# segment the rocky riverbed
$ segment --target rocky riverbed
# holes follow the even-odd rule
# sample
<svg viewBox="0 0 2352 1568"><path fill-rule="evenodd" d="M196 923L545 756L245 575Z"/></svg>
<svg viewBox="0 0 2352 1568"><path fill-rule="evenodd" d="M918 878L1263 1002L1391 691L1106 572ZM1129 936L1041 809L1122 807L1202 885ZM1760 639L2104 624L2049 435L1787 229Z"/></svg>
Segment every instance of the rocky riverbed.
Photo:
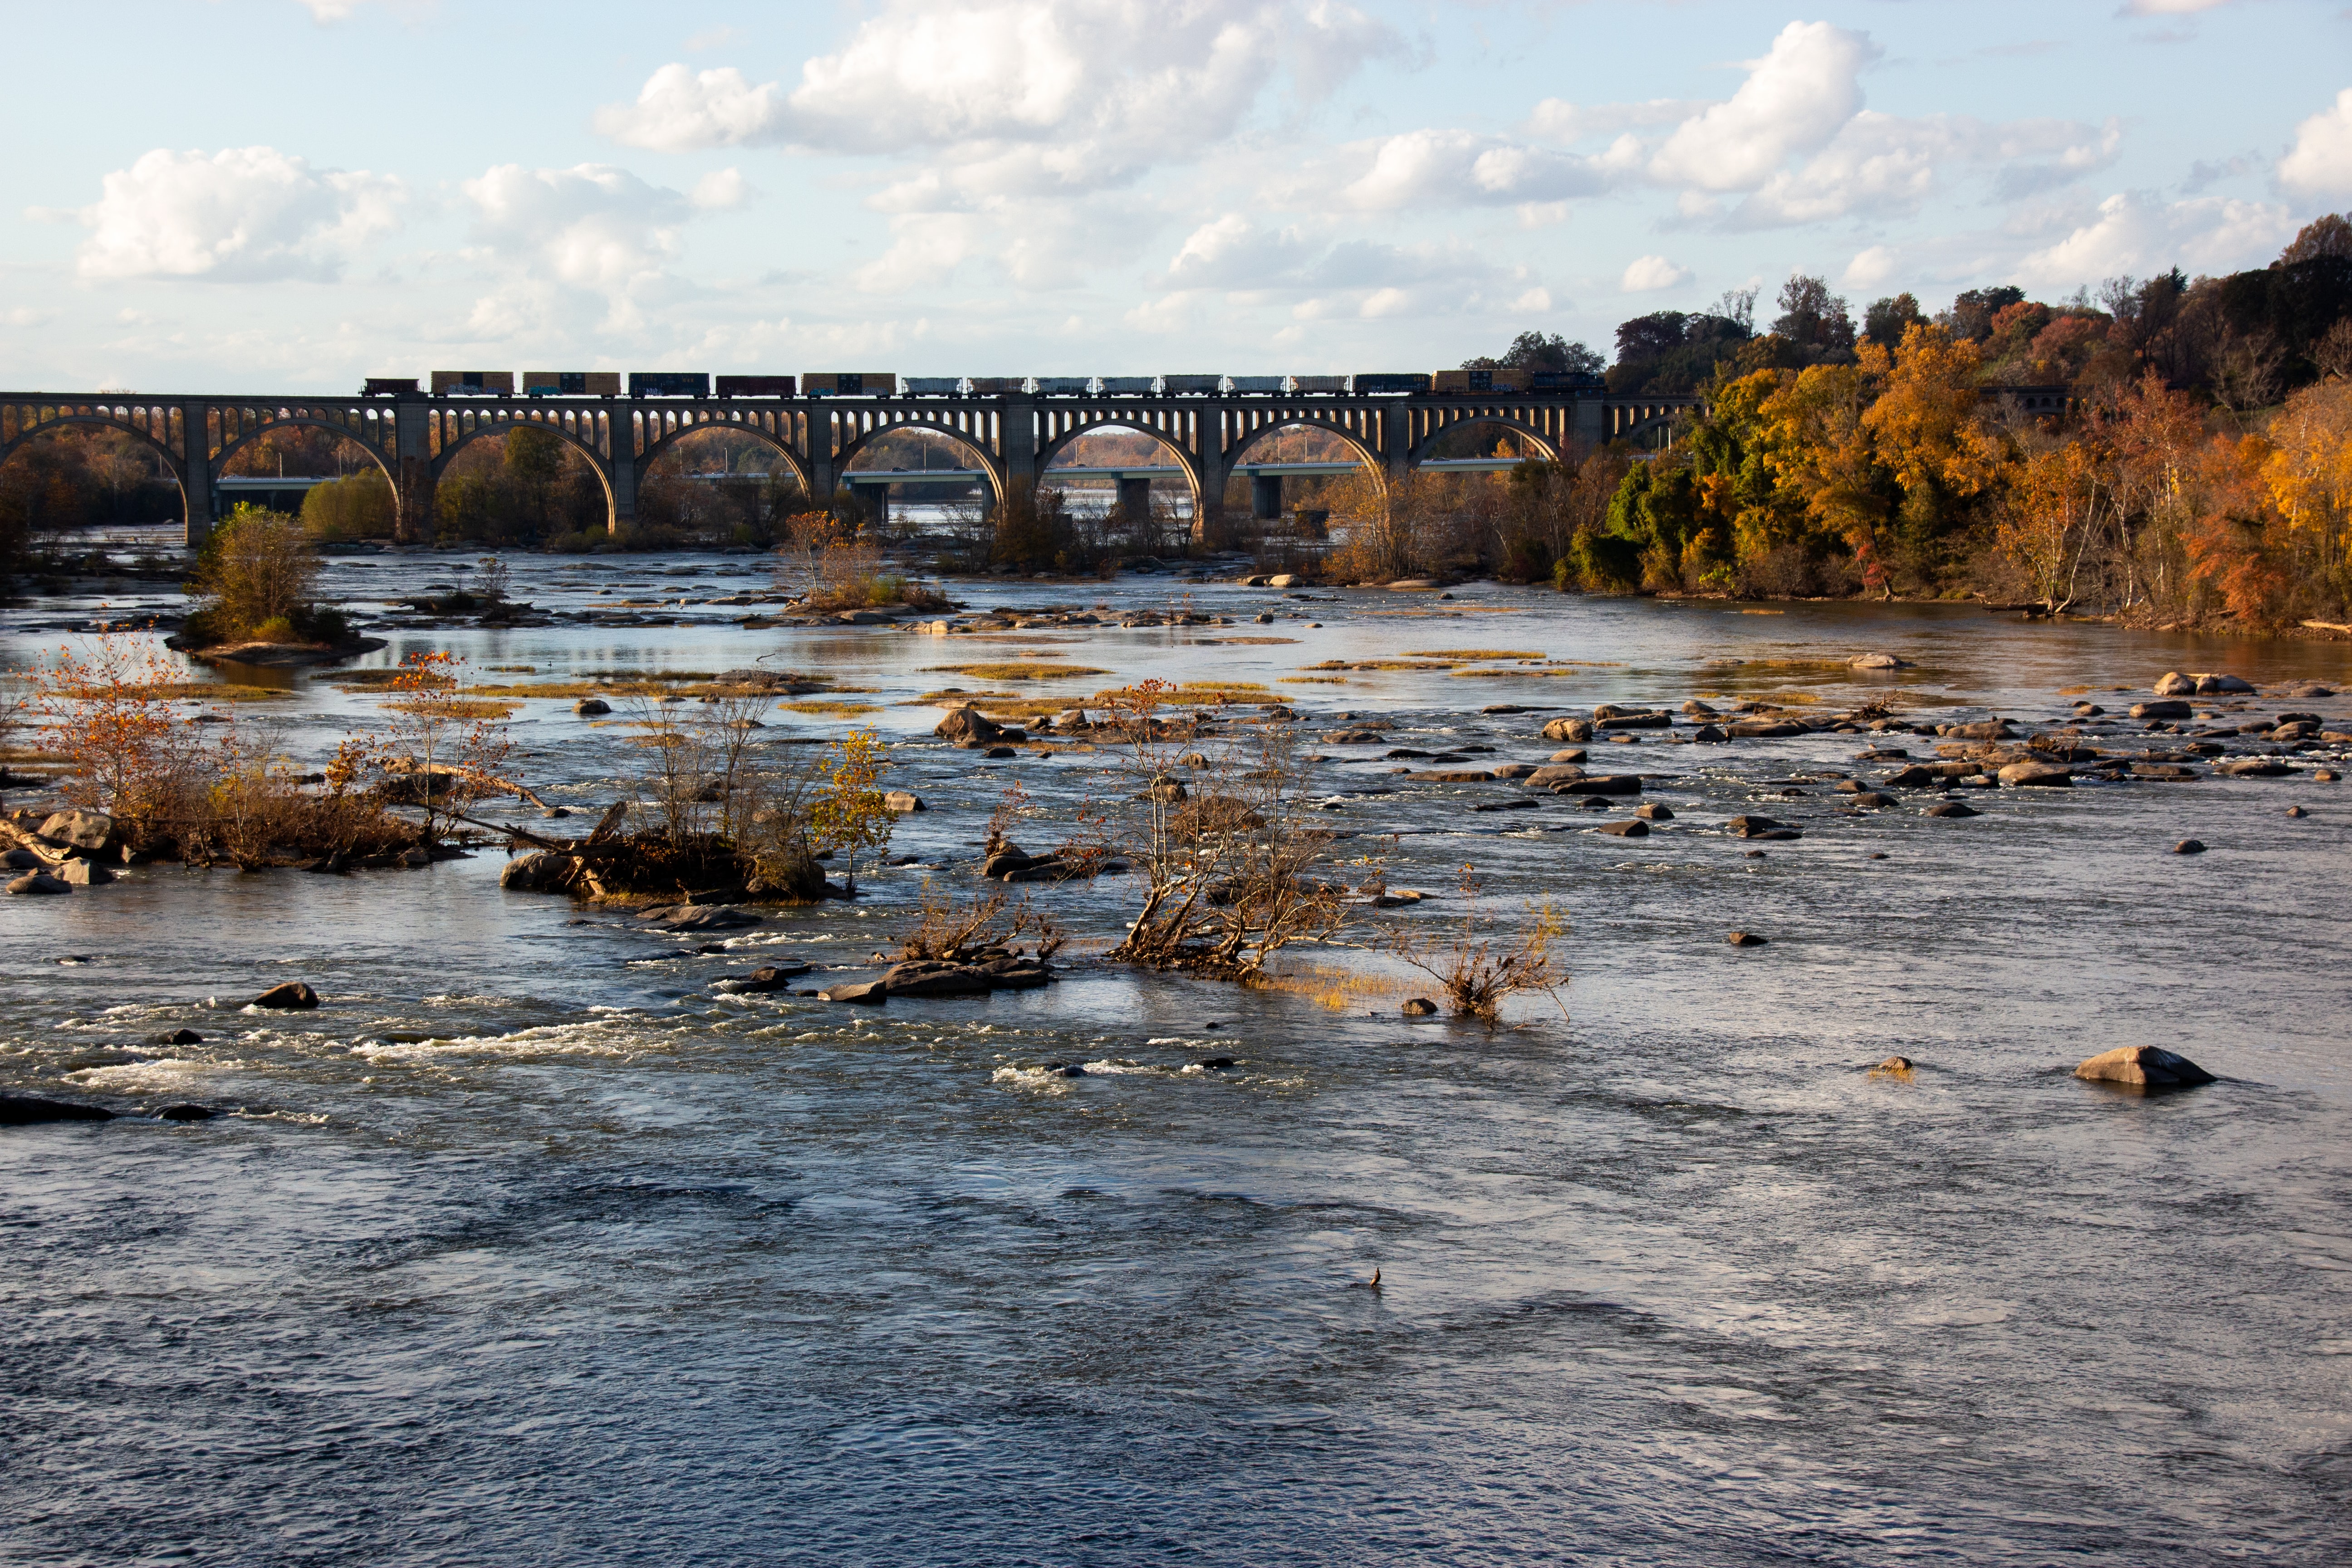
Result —
<svg viewBox="0 0 2352 1568"><path fill-rule="evenodd" d="M761 738L782 747L871 722L895 743L890 784L920 798L855 900L646 912L499 888L504 854L339 876L120 865L107 884L1 900L0 1092L128 1112L113 1121L0 1127L13 1321L0 1352L35 1443L0 1489L27 1556L289 1553L411 1561L591 1560L619 1527L650 1557L839 1555L919 1511L943 1557L1295 1561L1423 1554L1605 1559L2200 1563L2234 1550L2315 1562L2349 1548L2339 1295L2350 1191L2342 1012L2351 672L2343 648L2019 624L1976 609L1599 602L1486 585L1349 593L1220 582L950 583L961 612L874 625L745 627L766 568L751 558L516 563L543 626L406 626L405 604L463 580L446 556L339 561L330 586L388 647L356 670L453 647L513 711L519 826L583 833L616 796L633 703L744 667L785 673ZM1097 694L1148 678L1180 687L1189 711L1288 715L1338 850L1384 873L1341 945L1297 950L1283 991L1139 975L1099 960L1136 905L1135 878L1023 880L1072 942L891 975L924 884L961 896L1030 871L1118 761ZM1495 1030L1415 1016L1378 929L1453 930L1469 863L1489 915L1567 917L1568 1016L1528 1001ZM275 723L298 759L377 714L382 690L326 670L196 696L186 715ZM97 604L0 609L0 647L25 658ZM49 873L68 859L39 786L0 791ZM1037 812L988 882L987 822L1015 781ZM2149 1047L2216 1080L2149 1095L2125 1079L2174 1073ZM934 733L967 700L998 733ZM316 1007L254 1005L295 981Z"/></svg>

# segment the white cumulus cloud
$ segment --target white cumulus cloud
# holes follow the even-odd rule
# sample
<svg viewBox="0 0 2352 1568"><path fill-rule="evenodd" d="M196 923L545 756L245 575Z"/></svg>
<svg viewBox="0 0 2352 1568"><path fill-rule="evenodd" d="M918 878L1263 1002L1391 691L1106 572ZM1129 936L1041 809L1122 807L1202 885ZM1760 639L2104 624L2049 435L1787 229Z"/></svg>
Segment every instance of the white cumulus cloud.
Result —
<svg viewBox="0 0 2352 1568"><path fill-rule="evenodd" d="M2178 265L2189 271L2221 273L2255 264L2275 252L2295 229L2284 205L2210 197L2163 204L2138 194L2118 193L2101 202L2095 216L2053 245L2030 253L2019 266L2019 280L2038 287L2065 287L2125 273L2158 271Z"/></svg>
<svg viewBox="0 0 2352 1568"><path fill-rule="evenodd" d="M1668 184L1711 191L1752 190L1793 156L1823 148L1862 107L1859 70L1882 53L1866 37L1822 22L1788 24L1730 100L1712 107L1680 125L1658 150L1650 164L1654 176Z"/></svg>
<svg viewBox="0 0 2352 1568"><path fill-rule="evenodd" d="M92 231L76 257L79 274L90 279L182 278L234 281L331 280L368 242L396 228L406 193L399 180L363 172L314 170L302 159L257 145L213 153L157 149L103 178L101 200L69 215Z"/></svg>
<svg viewBox="0 0 2352 1568"><path fill-rule="evenodd" d="M583 301L601 309L605 330L630 331L644 325L646 304L674 287L670 272L682 252L681 229L695 208L690 197L611 165L583 164L567 169L534 169L509 163L493 167L460 186L472 212L478 257L506 275L502 286L474 307L473 326L486 337L508 337L581 317Z"/></svg>
<svg viewBox="0 0 2352 1568"><path fill-rule="evenodd" d="M1675 263L1663 255L1646 255L1636 259L1625 268L1621 279L1621 290L1628 293L1657 291L1679 287L1690 281L1693 276L1690 270Z"/></svg>
<svg viewBox="0 0 2352 1568"><path fill-rule="evenodd" d="M2278 166L2278 179L2286 188L2306 195L2335 196L2352 194L2352 87L2341 91L2333 106L2300 122L2294 144Z"/></svg>

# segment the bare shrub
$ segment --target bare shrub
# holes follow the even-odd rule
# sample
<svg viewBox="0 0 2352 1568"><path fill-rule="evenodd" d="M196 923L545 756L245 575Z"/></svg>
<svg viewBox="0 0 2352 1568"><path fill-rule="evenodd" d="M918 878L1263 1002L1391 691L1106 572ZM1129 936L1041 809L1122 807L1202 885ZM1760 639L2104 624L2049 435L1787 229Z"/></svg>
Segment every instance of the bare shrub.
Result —
<svg viewBox="0 0 2352 1568"><path fill-rule="evenodd" d="M1241 979L1259 973L1272 956L1292 942L1326 936L1342 921L1344 888L1329 878L1331 835L1307 825L1299 797L1305 773L1287 721L1281 714L1254 714L1223 733L1223 710L1186 716L1173 706L1174 691L1161 682L1147 682L1120 692L1110 707L1126 752L1121 773L1129 792L1115 824L1117 836L1144 874L1144 905L1109 957L1152 966Z"/></svg>
<svg viewBox="0 0 2352 1568"><path fill-rule="evenodd" d="M1049 915L1034 908L1025 897L1014 902L1001 889L959 900L938 895L926 881L918 924L900 939L898 956L903 961L939 960L967 963L991 951L1008 948L1025 934L1034 939L1038 958L1050 958L1065 943L1065 935Z"/></svg>
<svg viewBox="0 0 2352 1568"><path fill-rule="evenodd" d="M1479 900L1483 889L1472 866L1465 865L1458 888L1464 911L1451 942L1436 942L1409 930L1399 932L1391 947L1398 958L1439 983L1453 1013L1496 1026L1503 1001L1516 994L1542 994L1559 1005L1559 991L1568 984L1568 974L1552 949L1568 929L1548 901L1540 908L1531 927L1517 934L1492 935Z"/></svg>

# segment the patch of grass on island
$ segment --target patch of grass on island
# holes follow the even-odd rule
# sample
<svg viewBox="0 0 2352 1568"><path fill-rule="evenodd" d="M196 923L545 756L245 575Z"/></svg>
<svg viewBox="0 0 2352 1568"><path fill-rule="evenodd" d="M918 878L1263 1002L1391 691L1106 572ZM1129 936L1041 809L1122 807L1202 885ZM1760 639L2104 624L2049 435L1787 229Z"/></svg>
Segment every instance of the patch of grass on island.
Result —
<svg viewBox="0 0 2352 1568"><path fill-rule="evenodd" d="M1465 649L1409 650L1401 656L1408 658L1480 662L1512 660L1527 660L1542 661L1548 657L1539 651L1498 649L1468 648Z"/></svg>
<svg viewBox="0 0 2352 1568"><path fill-rule="evenodd" d="M1018 661L926 667L927 672L961 674L989 681L1047 680L1103 675L1110 672L1106 669L1085 666L1037 661Z"/></svg>
<svg viewBox="0 0 2352 1568"><path fill-rule="evenodd" d="M880 711L880 705L867 702L823 700L785 700L777 705L779 710L804 715L845 717Z"/></svg>

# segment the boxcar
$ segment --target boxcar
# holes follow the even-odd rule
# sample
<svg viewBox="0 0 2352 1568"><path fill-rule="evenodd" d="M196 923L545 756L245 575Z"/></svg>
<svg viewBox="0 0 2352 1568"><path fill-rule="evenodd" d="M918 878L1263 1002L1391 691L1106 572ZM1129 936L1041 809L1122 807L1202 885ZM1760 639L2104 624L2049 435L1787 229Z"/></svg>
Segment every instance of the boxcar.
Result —
<svg viewBox="0 0 2352 1568"><path fill-rule="evenodd" d="M716 395L721 398L740 397L793 397L796 395L797 382L795 376L767 374L745 375L720 374L716 379Z"/></svg>
<svg viewBox="0 0 2352 1568"><path fill-rule="evenodd" d="M1431 377L1423 373L1357 373L1350 377L1350 390L1357 395L1424 394L1430 390Z"/></svg>
<svg viewBox="0 0 2352 1568"><path fill-rule="evenodd" d="M526 372L521 378L525 395L618 396L622 389L619 373L566 372Z"/></svg>
<svg viewBox="0 0 2352 1568"><path fill-rule="evenodd" d="M802 382L805 395L813 397L839 396L887 396L895 395L898 384L895 373L810 373L803 375Z"/></svg>
<svg viewBox="0 0 2352 1568"><path fill-rule="evenodd" d="M435 395L452 395L512 396L514 390L514 377L511 372L436 372L431 373L431 390Z"/></svg>
<svg viewBox="0 0 2352 1568"><path fill-rule="evenodd" d="M416 394L420 389L419 380L415 378L368 377L363 380L362 396L388 396Z"/></svg>
<svg viewBox="0 0 2352 1568"><path fill-rule="evenodd" d="M709 394L709 378L708 373L631 373L628 377L628 395L634 399L650 396L667 397L707 397Z"/></svg>
<svg viewBox="0 0 2352 1568"><path fill-rule="evenodd" d="M1437 372L1433 378L1433 390L1439 394L1466 395L1525 391L1528 388L1529 372L1509 368L1484 368Z"/></svg>

